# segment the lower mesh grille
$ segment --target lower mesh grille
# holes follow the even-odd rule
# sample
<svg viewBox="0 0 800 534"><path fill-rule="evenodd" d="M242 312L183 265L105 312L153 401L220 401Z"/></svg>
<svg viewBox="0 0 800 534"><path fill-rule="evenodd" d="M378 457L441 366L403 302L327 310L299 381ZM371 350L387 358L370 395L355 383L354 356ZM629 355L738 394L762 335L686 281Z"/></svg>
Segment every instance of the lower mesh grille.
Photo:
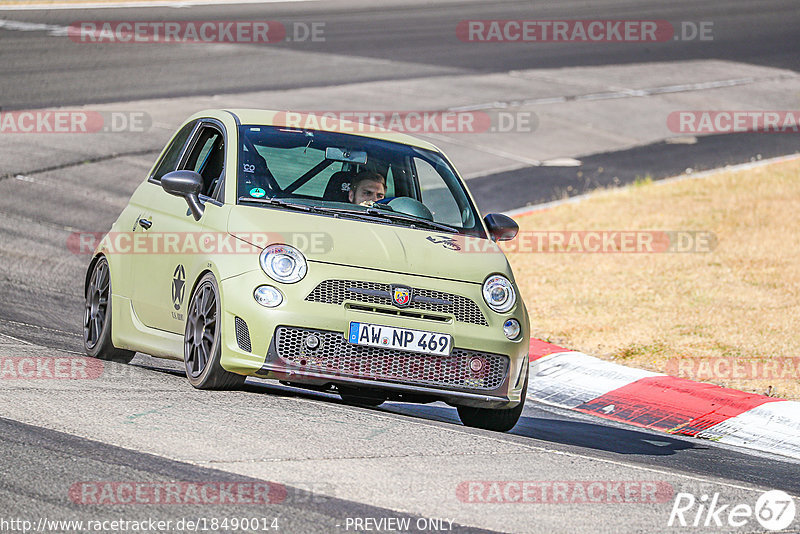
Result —
<svg viewBox="0 0 800 534"><path fill-rule="evenodd" d="M237 343L240 349L246 352L252 352L251 341L247 324L244 320L237 316L235 318L235 327Z"/></svg>
<svg viewBox="0 0 800 534"><path fill-rule="evenodd" d="M440 387L464 389L495 390L501 385L508 371L509 361L506 356L454 348L450 356L416 354L398 350L353 345L347 342L342 333L279 326L276 331L276 348L278 357L285 363L298 368L342 376ZM313 350L306 348L304 339L313 332L322 340L319 347ZM477 372L470 370L470 363L476 358L480 359L483 367Z"/></svg>

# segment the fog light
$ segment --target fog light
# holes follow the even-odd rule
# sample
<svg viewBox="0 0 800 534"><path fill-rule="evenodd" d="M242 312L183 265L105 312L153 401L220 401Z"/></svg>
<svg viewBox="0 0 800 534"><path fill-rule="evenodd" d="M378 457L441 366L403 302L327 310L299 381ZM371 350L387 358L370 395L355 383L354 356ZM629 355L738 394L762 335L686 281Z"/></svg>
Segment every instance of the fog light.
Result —
<svg viewBox="0 0 800 534"><path fill-rule="evenodd" d="M280 305L283 300L283 295L277 288L264 285L257 288L254 293L254 298L260 305L271 308Z"/></svg>
<svg viewBox="0 0 800 534"><path fill-rule="evenodd" d="M469 365L470 369L475 373L480 372L484 366L484 361L478 357L474 357L470 360Z"/></svg>
<svg viewBox="0 0 800 534"><path fill-rule="evenodd" d="M509 319L503 324L503 329L504 333L508 339L512 340L517 339L521 331L520 324L516 319Z"/></svg>
<svg viewBox="0 0 800 534"><path fill-rule="evenodd" d="M307 348L313 350L319 347L320 343L319 337L313 334L309 334L305 339L305 344Z"/></svg>

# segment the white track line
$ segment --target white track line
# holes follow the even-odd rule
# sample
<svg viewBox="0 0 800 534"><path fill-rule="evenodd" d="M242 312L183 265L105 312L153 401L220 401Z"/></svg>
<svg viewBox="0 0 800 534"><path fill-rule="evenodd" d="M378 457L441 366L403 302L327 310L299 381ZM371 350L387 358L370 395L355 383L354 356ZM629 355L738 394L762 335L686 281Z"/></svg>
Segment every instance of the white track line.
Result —
<svg viewBox="0 0 800 534"><path fill-rule="evenodd" d="M59 37L68 35L68 27L66 26L37 23L0 19L0 29L5 30L29 32L30 31L42 31L46 32L51 36L55 36ZM0 9L7 9L4 7L0 7Z"/></svg>

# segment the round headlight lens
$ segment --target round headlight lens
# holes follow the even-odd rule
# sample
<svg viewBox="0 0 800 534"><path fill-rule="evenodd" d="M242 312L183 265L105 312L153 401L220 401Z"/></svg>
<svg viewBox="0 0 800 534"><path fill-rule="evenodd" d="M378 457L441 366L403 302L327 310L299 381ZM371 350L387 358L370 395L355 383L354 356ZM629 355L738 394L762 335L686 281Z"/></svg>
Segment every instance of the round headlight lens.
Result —
<svg viewBox="0 0 800 534"><path fill-rule="evenodd" d="M272 271L280 277L290 277L295 268L296 262L293 257L282 255L276 255L272 257L271 263Z"/></svg>
<svg viewBox="0 0 800 534"><path fill-rule="evenodd" d="M300 281L305 275L307 271L307 263L302 253L293 247L286 245L271 245L263 250L260 255L260 264L265 273L273 279L279 282L286 283L294 283Z"/></svg>
<svg viewBox="0 0 800 534"><path fill-rule="evenodd" d="M489 277L484 283L483 288L483 295L486 302L490 308L499 313L503 313L512 309L516 301L516 296L513 286L509 280L503 276L499 275Z"/></svg>
<svg viewBox="0 0 800 534"><path fill-rule="evenodd" d="M254 292L254 298L260 305L271 308L280 305L283 300L283 295L279 290L271 286L264 285L258 287Z"/></svg>

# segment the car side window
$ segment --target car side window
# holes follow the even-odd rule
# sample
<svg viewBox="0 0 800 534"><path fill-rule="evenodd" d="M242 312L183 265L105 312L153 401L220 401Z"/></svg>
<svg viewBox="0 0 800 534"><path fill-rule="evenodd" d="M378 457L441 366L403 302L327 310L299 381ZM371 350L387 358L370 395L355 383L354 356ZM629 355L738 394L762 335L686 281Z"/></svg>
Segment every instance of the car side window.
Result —
<svg viewBox="0 0 800 534"><path fill-rule="evenodd" d="M151 177L151 180L160 181L163 176L169 172L176 170L181 155L184 147L189 137L195 126L196 121L192 121L184 126L173 138L169 146Z"/></svg>
<svg viewBox="0 0 800 534"><path fill-rule="evenodd" d="M200 194L214 199L221 189L225 158L225 146L223 133L215 127L209 126L204 126L199 130L191 150L181 169L195 171L203 177L203 187Z"/></svg>

